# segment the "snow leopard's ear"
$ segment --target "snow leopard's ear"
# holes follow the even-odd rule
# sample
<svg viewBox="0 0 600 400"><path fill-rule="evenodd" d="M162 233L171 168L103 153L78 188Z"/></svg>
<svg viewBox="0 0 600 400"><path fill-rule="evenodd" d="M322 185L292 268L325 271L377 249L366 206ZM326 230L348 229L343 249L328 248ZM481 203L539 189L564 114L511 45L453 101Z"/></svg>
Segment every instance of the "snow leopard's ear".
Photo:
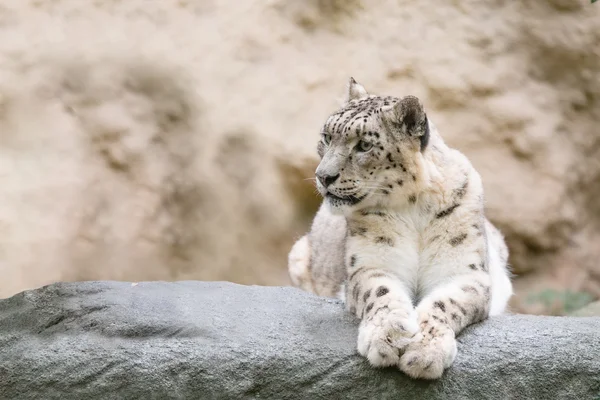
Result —
<svg viewBox="0 0 600 400"><path fill-rule="evenodd" d="M420 142L420 150L424 151L429 141L429 128L428 119L422 104L416 96L406 96L394 105L388 114L395 129L399 130L401 134L407 135L411 137L418 138Z"/></svg>
<svg viewBox="0 0 600 400"><path fill-rule="evenodd" d="M353 77L350 77L347 87L347 92L345 97L345 101L348 102L352 100L362 99L363 98L368 97L368 93L362 85L357 82Z"/></svg>

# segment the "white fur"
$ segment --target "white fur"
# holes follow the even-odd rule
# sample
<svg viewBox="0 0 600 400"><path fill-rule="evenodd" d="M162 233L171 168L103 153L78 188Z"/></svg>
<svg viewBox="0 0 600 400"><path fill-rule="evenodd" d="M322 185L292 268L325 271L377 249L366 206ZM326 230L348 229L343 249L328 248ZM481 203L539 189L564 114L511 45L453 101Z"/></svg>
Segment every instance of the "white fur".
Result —
<svg viewBox="0 0 600 400"><path fill-rule="evenodd" d="M304 236L294 244L288 256L288 269L293 285L307 291L314 291L311 281L309 268L310 258L310 248L307 236Z"/></svg>
<svg viewBox="0 0 600 400"><path fill-rule="evenodd" d="M492 287L491 292L492 294L489 315L494 316L504 314L509 300L513 294L513 288L507 268L506 261L503 262L500 257L499 250L500 246L507 246L502 242L498 238L488 234L488 244L489 270Z"/></svg>

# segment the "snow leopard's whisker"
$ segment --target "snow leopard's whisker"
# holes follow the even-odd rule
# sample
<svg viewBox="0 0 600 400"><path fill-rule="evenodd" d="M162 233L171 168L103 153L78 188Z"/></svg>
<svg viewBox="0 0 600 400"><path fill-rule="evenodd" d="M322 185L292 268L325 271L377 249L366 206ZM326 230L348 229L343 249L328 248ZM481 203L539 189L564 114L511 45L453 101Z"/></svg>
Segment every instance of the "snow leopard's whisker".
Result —
<svg viewBox="0 0 600 400"><path fill-rule="evenodd" d="M317 197L322 197L321 193L319 191L315 186L313 189L313 194Z"/></svg>

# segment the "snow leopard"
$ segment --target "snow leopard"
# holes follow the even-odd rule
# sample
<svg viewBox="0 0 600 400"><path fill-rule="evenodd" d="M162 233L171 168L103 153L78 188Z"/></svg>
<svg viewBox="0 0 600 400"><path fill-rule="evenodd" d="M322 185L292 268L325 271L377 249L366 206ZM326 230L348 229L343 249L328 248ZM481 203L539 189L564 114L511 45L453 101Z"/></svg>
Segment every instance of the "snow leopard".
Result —
<svg viewBox="0 0 600 400"><path fill-rule="evenodd" d="M324 199L309 231L294 244L288 256L288 268L293 285L318 295L342 298L347 311L359 318L357 350L374 367L396 367L412 378L439 379L457 356L456 336L468 326L504 312L513 291L508 263L508 249L502 234L484 215L484 194L481 177L464 154L446 145L418 98L410 95L401 97L372 95L354 79L350 78L343 106L328 117L322 128L317 148L320 161L315 173L316 187Z"/></svg>

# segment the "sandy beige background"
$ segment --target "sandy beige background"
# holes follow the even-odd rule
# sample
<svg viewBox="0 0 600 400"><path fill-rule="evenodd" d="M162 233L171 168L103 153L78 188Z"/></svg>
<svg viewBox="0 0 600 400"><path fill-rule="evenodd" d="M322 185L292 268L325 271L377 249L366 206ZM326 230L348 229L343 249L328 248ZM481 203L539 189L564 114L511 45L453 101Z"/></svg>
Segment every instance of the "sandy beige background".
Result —
<svg viewBox="0 0 600 400"><path fill-rule="evenodd" d="M347 77L353 76L374 93L398 95L413 94L421 97L447 141L467 154L484 177L490 218L504 231L510 244L518 294L513 303L516 310L539 313L560 313L564 305L530 300L531 295L551 289L592 299L600 294L600 4L574 0L473 1L457 0L451 2L295 0L252 1L182 0L2 0L0 8L0 297L59 280L117 279L124 280L222 279L249 284L287 284L286 255L295 238L305 231L319 202L310 180L318 162L315 149L320 123L339 104Z"/></svg>

